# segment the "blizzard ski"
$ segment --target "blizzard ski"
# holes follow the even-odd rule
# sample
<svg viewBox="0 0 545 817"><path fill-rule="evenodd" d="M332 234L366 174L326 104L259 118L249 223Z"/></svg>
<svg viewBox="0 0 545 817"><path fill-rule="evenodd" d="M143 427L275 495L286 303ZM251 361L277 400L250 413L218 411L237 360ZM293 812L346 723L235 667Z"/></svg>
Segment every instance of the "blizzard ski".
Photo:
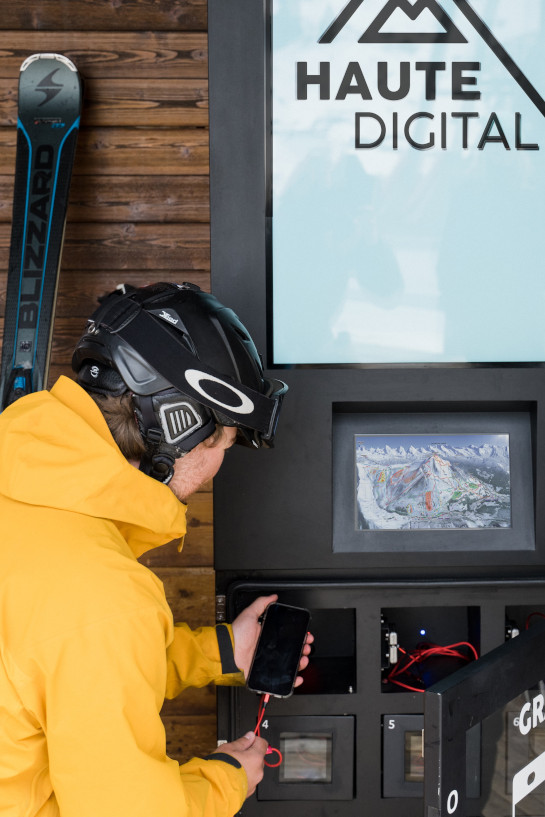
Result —
<svg viewBox="0 0 545 817"><path fill-rule="evenodd" d="M63 55L44 53L33 55L24 61L20 70L18 101L17 140L12 224L0 377L0 411L23 395L46 388L50 354L51 338L70 184L82 103L82 85L76 66Z"/></svg>

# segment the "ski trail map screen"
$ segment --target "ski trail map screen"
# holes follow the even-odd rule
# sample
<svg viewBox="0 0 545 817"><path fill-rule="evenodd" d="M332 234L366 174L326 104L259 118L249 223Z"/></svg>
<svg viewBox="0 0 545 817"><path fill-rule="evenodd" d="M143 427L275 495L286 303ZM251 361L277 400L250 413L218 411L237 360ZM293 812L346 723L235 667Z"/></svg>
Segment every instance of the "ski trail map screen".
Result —
<svg viewBox="0 0 545 817"><path fill-rule="evenodd" d="M357 528L382 530L484 528L510 527L511 522L509 447L508 435L425 435L377 436L355 435L355 448L357 508Z"/></svg>

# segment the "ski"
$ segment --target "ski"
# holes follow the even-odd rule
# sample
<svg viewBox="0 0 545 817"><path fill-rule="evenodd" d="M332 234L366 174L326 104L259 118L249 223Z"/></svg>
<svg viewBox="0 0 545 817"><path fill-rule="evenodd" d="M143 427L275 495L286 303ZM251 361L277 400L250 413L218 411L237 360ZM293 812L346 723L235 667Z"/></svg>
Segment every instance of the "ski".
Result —
<svg viewBox="0 0 545 817"><path fill-rule="evenodd" d="M22 63L19 80L17 139L11 237L0 376L0 411L23 395L46 388L50 356L51 338L69 192L82 104L82 83L76 68L68 58L60 54L39 53L31 56Z"/></svg>

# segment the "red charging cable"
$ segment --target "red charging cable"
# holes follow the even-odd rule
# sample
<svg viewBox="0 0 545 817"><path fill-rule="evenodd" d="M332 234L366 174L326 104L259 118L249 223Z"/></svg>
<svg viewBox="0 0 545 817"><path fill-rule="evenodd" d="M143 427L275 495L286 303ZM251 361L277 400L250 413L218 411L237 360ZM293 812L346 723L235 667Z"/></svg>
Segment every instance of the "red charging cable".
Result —
<svg viewBox="0 0 545 817"><path fill-rule="evenodd" d="M442 646L431 644L426 644L417 648L410 653L399 646L399 651L403 654L403 658L392 668L386 677L386 682L392 683L411 691L424 693L425 689L416 687L406 681L411 680L411 674L407 671L416 664L420 665L421 663L434 656L441 656L452 657L463 660L468 662L472 660L470 655L465 654L458 649L462 647L468 648L474 659L478 660L478 654L473 645L468 642L458 642L458 643Z"/></svg>
<svg viewBox="0 0 545 817"><path fill-rule="evenodd" d="M265 710L270 698L270 694L265 694L261 696L257 718L257 723L254 732L258 737L261 737L261 726L264 716ZM270 768L275 768L281 765L283 759L282 754L279 749L269 746L267 750L266 755L275 753L278 757L278 761L275 763L269 763L265 759L264 764Z"/></svg>
<svg viewBox="0 0 545 817"><path fill-rule="evenodd" d="M534 611L528 615L525 621L525 630L529 629L530 622L532 617L536 616L540 617L545 618L545 614L542 613L538 611Z"/></svg>

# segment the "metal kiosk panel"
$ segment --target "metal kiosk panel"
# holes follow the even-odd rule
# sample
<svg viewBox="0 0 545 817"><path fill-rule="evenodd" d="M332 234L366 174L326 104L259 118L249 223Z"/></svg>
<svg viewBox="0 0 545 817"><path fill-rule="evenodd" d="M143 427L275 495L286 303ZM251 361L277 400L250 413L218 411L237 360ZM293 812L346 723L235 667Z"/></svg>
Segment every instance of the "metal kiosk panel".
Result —
<svg viewBox="0 0 545 817"><path fill-rule="evenodd" d="M425 768L425 817L511 817L537 817L545 812L545 696L545 620L533 622L530 628L505 644L493 650L474 664L462 669L428 689L425 694L424 746ZM479 724L482 732L481 785L480 801L466 801L467 764L467 734Z"/></svg>

